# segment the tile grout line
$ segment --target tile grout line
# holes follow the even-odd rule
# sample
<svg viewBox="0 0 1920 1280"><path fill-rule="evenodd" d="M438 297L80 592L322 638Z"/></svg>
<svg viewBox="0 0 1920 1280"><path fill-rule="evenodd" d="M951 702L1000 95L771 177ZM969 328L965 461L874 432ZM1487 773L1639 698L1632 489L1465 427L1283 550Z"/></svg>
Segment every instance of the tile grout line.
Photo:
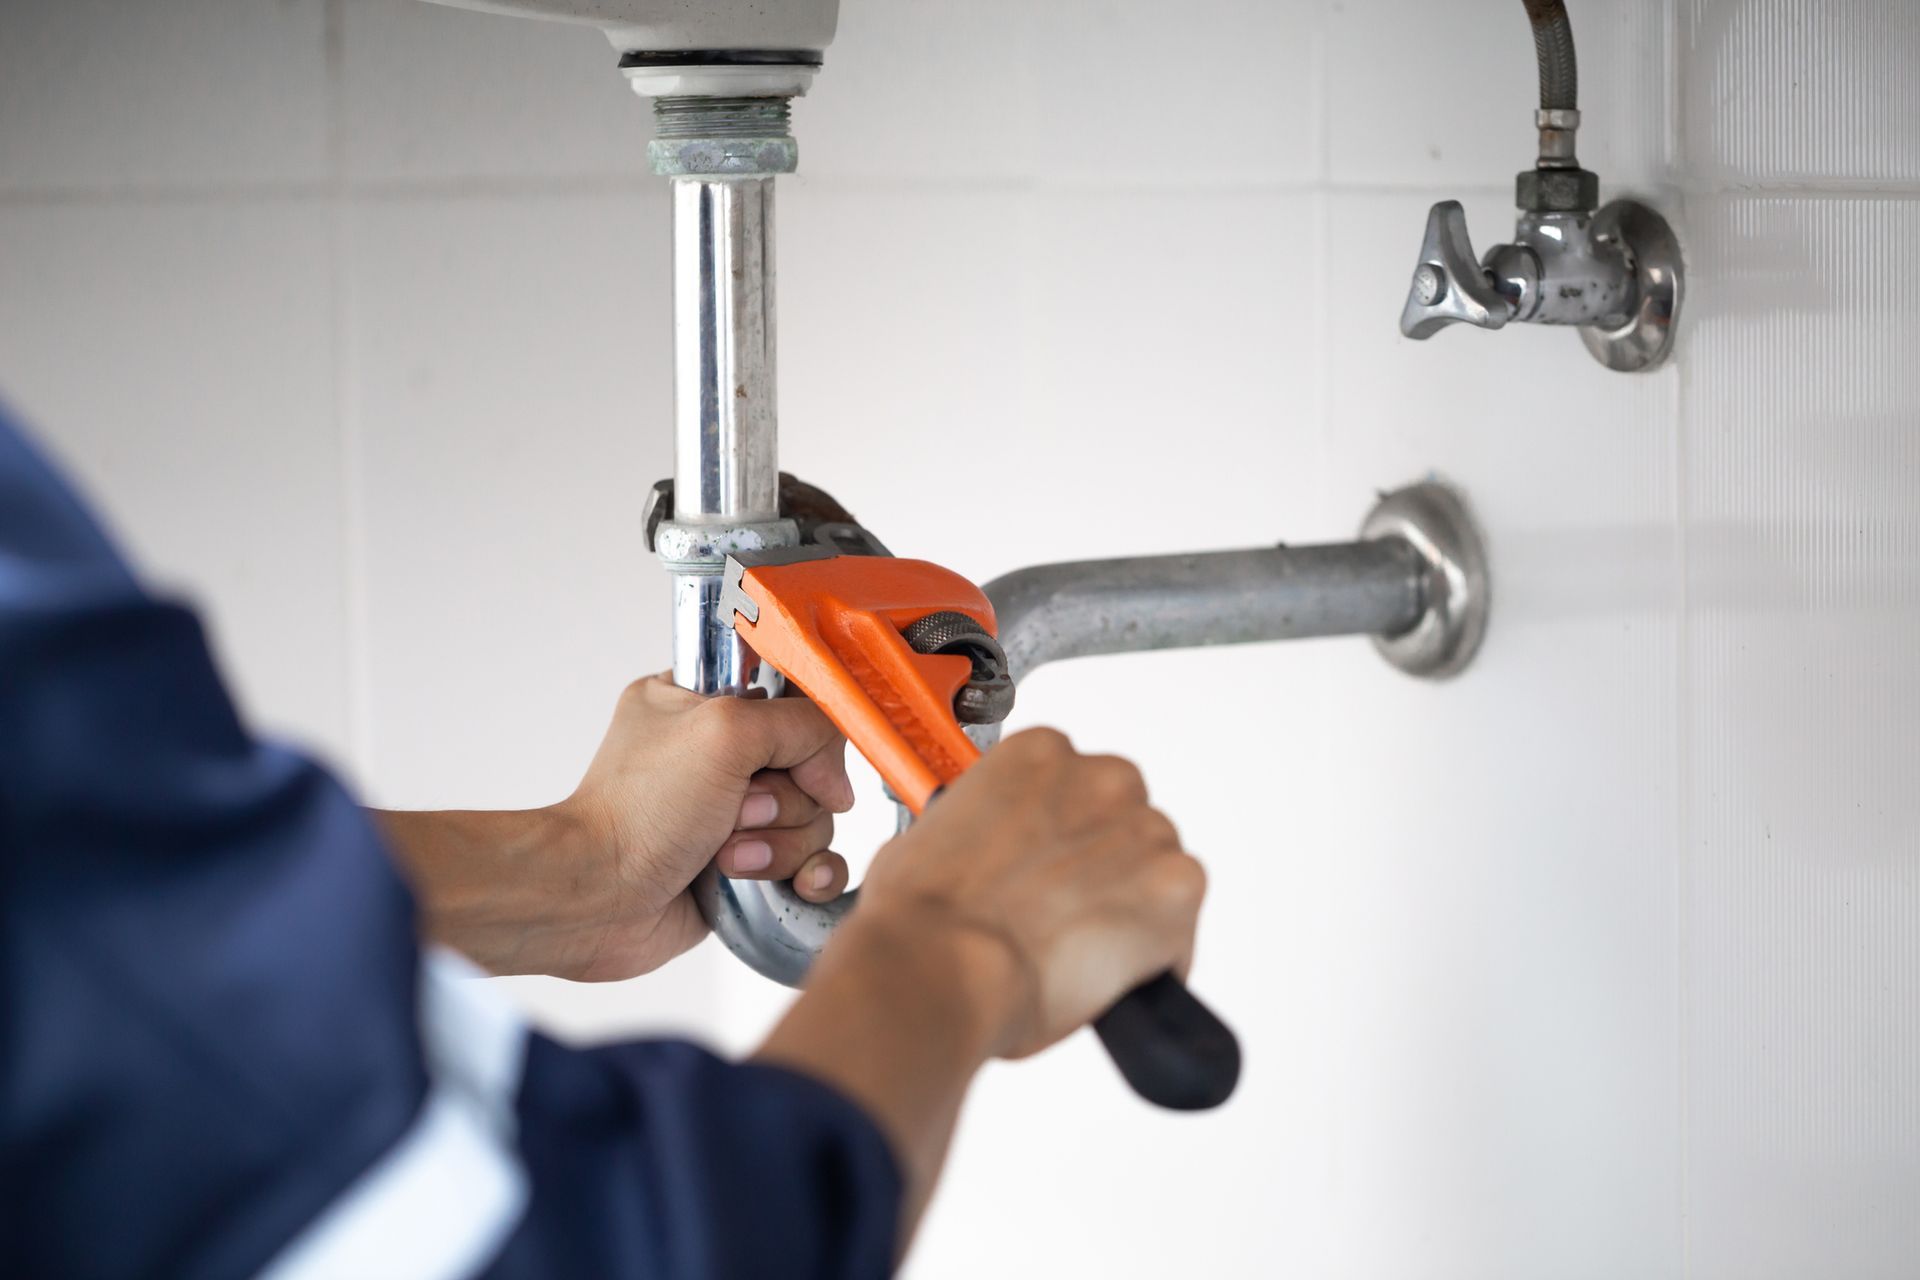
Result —
<svg viewBox="0 0 1920 1280"><path fill-rule="evenodd" d="M640 175L556 175L545 177L478 176L417 179L354 179L340 173L324 182L234 183L182 186L149 183L0 190L0 208L236 203L367 202L420 200L557 199L658 194L658 187ZM1336 181L1330 177L1330 159L1317 158L1315 167L1329 172L1310 177L1241 182L1175 184L1105 179L1032 181L1022 180L903 180L872 177L815 177L812 188L848 194L1003 194L1042 193L1144 196L1338 194L1381 196L1427 196L1441 192L1467 196L1509 196L1510 183L1438 179L1418 182ZM1697 194L1809 200L1911 200L1920 195L1920 184L1902 181L1850 180L1770 183L1750 180L1695 183L1688 188ZM1330 139L1315 144L1330 151Z"/></svg>
<svg viewBox="0 0 1920 1280"><path fill-rule="evenodd" d="M1330 97L1327 71L1330 7L1324 3L1316 7L1310 56L1311 90L1315 132L1315 188L1309 207L1312 231L1311 293L1314 323L1311 335L1313 369L1312 400L1315 423L1313 438L1320 475L1330 475L1332 466L1331 387L1329 372L1329 217L1331 161ZM1338 1162L1340 1123L1347 1102L1340 1073L1322 1067L1309 1077L1313 1107L1335 1118L1323 1136L1324 1148L1317 1157L1331 1167ZM1337 1268L1338 1250L1327 1232L1316 1232L1309 1255L1322 1273ZM1316 520L1327 515L1323 484ZM1311 1016L1326 1020L1329 1010L1316 1006Z"/></svg>
<svg viewBox="0 0 1920 1280"><path fill-rule="evenodd" d="M1326 266L1329 249L1329 196L1335 189L1332 178L1331 100L1329 74L1331 5L1323 4L1316 8L1311 37L1309 73L1314 117L1314 165L1316 177L1310 209L1315 249L1312 264L1312 292L1315 316L1322 318L1313 331L1315 439L1323 475L1332 462L1331 435L1331 388L1328 373L1328 333L1325 319L1329 314L1329 280Z"/></svg>
<svg viewBox="0 0 1920 1280"><path fill-rule="evenodd" d="M1676 607L1674 638L1674 817L1675 857L1673 879L1676 1050L1675 1069L1678 1259L1683 1280L1692 1275L1690 1093L1691 1054L1690 895L1692 748L1690 733L1690 609L1688 427L1687 370L1684 359L1677 360L1672 392L1674 489L1673 505ZM1683 66L1686 43L1682 30L1682 0L1665 0L1666 66L1670 171L1678 177L1685 175L1686 133ZM1683 184L1676 185L1684 225L1687 193ZM1688 299L1696 309L1692 324L1698 326L1697 298Z"/></svg>
<svg viewBox="0 0 1920 1280"><path fill-rule="evenodd" d="M364 442L356 409L352 324L353 298L351 187L347 177L344 64L345 0L324 0L327 101L331 327L333 350L334 423L339 446L342 583L349 752L359 789L364 789L371 775L373 733L370 688L370 635L367 594L367 556L364 490Z"/></svg>
<svg viewBox="0 0 1920 1280"><path fill-rule="evenodd" d="M1323 4L1317 8L1312 31L1309 72L1311 85L1310 91L1314 116L1314 186L1317 192L1327 190L1332 186L1331 101L1328 72L1330 36L1329 28L1330 8Z"/></svg>

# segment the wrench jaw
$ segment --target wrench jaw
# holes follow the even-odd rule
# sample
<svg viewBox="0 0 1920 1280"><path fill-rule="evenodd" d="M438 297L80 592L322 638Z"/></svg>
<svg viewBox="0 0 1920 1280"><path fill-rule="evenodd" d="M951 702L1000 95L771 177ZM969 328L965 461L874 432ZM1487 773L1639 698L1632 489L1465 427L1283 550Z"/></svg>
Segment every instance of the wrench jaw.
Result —
<svg viewBox="0 0 1920 1280"><path fill-rule="evenodd" d="M822 525L811 544L746 551L727 556L720 577L720 604L744 647L815 701L873 764L904 811L919 812L935 793L979 756L963 725L1004 717L1012 702L1012 679L997 637L993 609L976 585L936 565L892 558L857 526ZM753 969L786 985L797 985L857 898L855 889L826 904L805 901L787 884L729 880L710 865L696 881L695 896L725 945Z"/></svg>
<svg viewBox="0 0 1920 1280"><path fill-rule="evenodd" d="M730 557L722 571L733 624L745 645L811 698L873 765L904 807L919 815L939 792L979 759L981 751L967 735L962 717L997 718L1011 708L1011 682L991 603L976 585L934 564L888 557L801 554L782 548L755 565ZM1135 987L1095 1020L1095 1029L1126 1080L1140 1095L1161 1106L1190 1110L1218 1106L1233 1090L1241 1067L1238 1043L1230 1030L1170 971ZM798 952L806 935L772 918L758 921L741 916L730 921L736 934L771 926L781 935L772 941ZM832 911L808 912L804 926L823 935L842 917ZM759 895L753 905L773 910L797 897L789 884L779 896ZM840 914L848 909L845 896L834 904Z"/></svg>
<svg viewBox="0 0 1920 1280"><path fill-rule="evenodd" d="M953 572L925 562L886 557L837 555L827 548L782 549L730 560L723 570L723 594L740 641L814 700L870 762L892 790L918 813L936 791L964 771L980 754L963 729L958 707L995 712L1008 701L997 686L1006 664L993 639L993 610L977 587Z"/></svg>
<svg viewBox="0 0 1920 1280"><path fill-rule="evenodd" d="M729 554L724 562L720 603L725 616L737 627L740 620L757 624L760 616L760 602L746 589L744 578L748 569L766 566L776 566L838 558L842 553L831 545L808 544Z"/></svg>

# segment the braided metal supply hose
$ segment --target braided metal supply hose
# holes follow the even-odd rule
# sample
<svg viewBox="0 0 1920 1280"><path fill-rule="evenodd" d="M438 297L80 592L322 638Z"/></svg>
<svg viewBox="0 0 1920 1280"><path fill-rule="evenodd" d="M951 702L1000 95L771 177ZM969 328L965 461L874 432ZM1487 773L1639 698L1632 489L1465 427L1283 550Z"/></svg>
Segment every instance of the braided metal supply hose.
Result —
<svg viewBox="0 0 1920 1280"><path fill-rule="evenodd" d="M1539 69L1540 103L1541 110L1577 110L1578 79L1573 36L1564 0L1523 0L1533 31Z"/></svg>

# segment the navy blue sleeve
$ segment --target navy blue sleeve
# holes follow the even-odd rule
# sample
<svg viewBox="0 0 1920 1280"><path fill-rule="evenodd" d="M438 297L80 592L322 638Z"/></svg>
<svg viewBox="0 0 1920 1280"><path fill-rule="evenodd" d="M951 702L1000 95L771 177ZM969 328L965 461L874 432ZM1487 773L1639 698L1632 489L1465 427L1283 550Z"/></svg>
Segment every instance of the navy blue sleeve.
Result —
<svg viewBox="0 0 1920 1280"><path fill-rule="evenodd" d="M427 1089L413 1021L414 955L408 902L355 807L321 770L286 752L256 745L241 728L190 613L148 597L68 491L16 433L0 422L0 1254L17 1275L246 1275L403 1132Z"/></svg>
<svg viewBox="0 0 1920 1280"><path fill-rule="evenodd" d="M863 1112L821 1084L782 1069L724 1062L693 1046L659 1041L572 1052L537 1036L532 1040L521 1100L522 1148L534 1190L529 1215L490 1274L500 1280L564 1276L879 1278L891 1274L902 1188L891 1152Z"/></svg>
<svg viewBox="0 0 1920 1280"><path fill-rule="evenodd" d="M190 611L147 595L66 486L0 417L0 1256L9 1275L237 1277L255 1273L331 1222L420 1131L437 1084L422 1042L412 904L369 822L342 788L310 760L252 739L238 719ZM506 1159L517 1163L528 1196L489 1262L496 1276L882 1276L889 1268L901 1187L889 1152L867 1116L820 1085L781 1071L725 1063L690 1046L662 1042L574 1052L533 1036L527 1042Z"/></svg>

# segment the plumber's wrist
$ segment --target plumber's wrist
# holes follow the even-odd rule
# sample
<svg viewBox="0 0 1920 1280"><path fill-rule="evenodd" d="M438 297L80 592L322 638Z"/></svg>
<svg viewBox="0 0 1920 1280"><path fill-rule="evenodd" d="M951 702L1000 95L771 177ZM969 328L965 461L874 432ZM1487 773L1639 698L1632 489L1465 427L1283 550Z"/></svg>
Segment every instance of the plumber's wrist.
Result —
<svg viewBox="0 0 1920 1280"><path fill-rule="evenodd" d="M608 917L607 896L613 890L594 869L607 863L604 852L596 859L594 832L575 810L559 805L536 809L504 811L375 812L375 817L418 901L423 935L458 950L492 973L564 973L581 962L573 953L585 945L584 931Z"/></svg>
<svg viewBox="0 0 1920 1280"><path fill-rule="evenodd" d="M976 1066L1001 1053L1019 1024L1025 1020L1034 995L1029 971L1008 939L962 920L936 903L864 901L835 937L827 953L842 952L838 962L877 974L894 975L890 987L934 1010L952 1030L950 1044Z"/></svg>

